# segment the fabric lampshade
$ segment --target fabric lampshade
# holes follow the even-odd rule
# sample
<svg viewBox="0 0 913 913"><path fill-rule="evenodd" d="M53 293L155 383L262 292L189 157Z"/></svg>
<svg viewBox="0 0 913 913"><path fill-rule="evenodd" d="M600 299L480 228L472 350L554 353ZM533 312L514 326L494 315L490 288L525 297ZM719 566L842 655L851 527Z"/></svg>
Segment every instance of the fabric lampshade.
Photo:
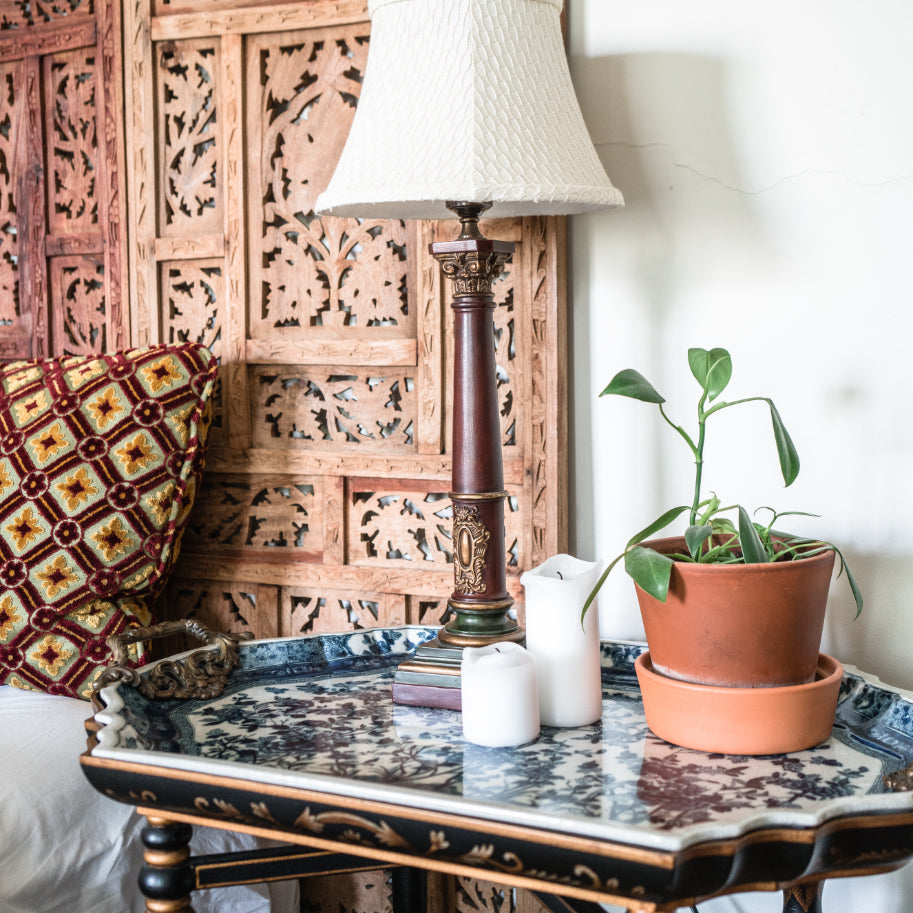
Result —
<svg viewBox="0 0 913 913"><path fill-rule="evenodd" d="M353 125L332 180L315 207L322 214L375 218L436 219L451 217L445 201L491 202L487 217L569 214L623 204L622 194L611 185L590 139L570 79L560 26L561 0L369 0L372 27L368 63Z"/></svg>

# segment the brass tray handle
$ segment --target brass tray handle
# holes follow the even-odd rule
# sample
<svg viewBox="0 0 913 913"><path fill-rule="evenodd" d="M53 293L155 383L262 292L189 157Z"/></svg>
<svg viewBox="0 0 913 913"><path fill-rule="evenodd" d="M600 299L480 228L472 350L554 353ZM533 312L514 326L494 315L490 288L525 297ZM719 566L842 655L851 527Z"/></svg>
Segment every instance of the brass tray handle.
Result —
<svg viewBox="0 0 913 913"><path fill-rule="evenodd" d="M884 775L882 779L885 786L889 790L898 792L909 791L913 791L913 763L905 768Z"/></svg>
<svg viewBox="0 0 913 913"><path fill-rule="evenodd" d="M107 642L112 654L112 662L92 684L96 694L103 688L116 683L124 683L136 688L147 699L206 699L220 696L225 687L229 677L239 661L240 641L252 639L251 633L231 634L216 633L194 620L182 619L134 629L109 637ZM178 660L166 659L156 663L142 675L136 670L127 666L128 653L127 648L130 644L169 636L183 633L189 634L206 644L206 648L197 650Z"/></svg>

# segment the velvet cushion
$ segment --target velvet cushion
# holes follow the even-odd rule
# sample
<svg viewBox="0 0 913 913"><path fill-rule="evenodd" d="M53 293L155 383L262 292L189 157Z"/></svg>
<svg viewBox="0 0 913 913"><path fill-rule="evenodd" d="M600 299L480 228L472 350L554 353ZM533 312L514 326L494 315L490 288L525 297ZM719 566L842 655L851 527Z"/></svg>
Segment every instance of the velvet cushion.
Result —
<svg viewBox="0 0 913 913"><path fill-rule="evenodd" d="M151 621L148 606L163 586L177 556L179 541L200 478L217 364L207 348L193 344L130 350L110 355L12 363L0 367L0 682L52 693L88 697L92 680L109 659L108 636Z"/></svg>

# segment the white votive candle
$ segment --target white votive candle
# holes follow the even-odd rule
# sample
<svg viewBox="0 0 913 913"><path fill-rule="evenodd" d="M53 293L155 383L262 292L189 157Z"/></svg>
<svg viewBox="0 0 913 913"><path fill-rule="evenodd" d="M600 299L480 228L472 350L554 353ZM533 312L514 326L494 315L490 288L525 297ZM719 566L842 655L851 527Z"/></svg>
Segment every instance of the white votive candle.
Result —
<svg viewBox="0 0 913 913"><path fill-rule="evenodd" d="M525 589L526 647L536 660L541 723L548 726L573 727L593 723L601 717L602 701L598 614L594 600L581 623L582 608L601 571L601 562L587 562L562 553L520 576Z"/></svg>
<svg viewBox="0 0 913 913"><path fill-rule="evenodd" d="M535 739L539 733L539 711L535 659L522 647L510 641L479 648L463 648L461 668L461 690L463 734L465 739L476 744L489 747L506 747L522 745Z"/></svg>

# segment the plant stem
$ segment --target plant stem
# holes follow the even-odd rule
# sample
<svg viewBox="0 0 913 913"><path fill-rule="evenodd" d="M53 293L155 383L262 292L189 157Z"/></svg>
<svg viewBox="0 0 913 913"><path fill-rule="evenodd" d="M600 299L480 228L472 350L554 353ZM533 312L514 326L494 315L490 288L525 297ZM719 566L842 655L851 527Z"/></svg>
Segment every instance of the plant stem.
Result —
<svg viewBox="0 0 913 913"><path fill-rule="evenodd" d="M703 452L705 433L705 419L714 409L704 412L703 406L706 400L707 393L706 388L698 406L699 426L699 435L697 445L681 426L674 423L668 416L660 403L658 407L662 417L685 441L695 458L696 468L696 474L694 494L690 515L690 524L695 525L700 502L700 496L703 459Z"/></svg>
<svg viewBox="0 0 913 913"><path fill-rule="evenodd" d="M696 464L694 493L690 518L691 526L696 524L700 499L703 465L703 455L707 418L714 413L723 409L739 404L756 401L769 401L764 397L750 397L730 402L722 401L705 410L705 405L708 395L708 389L705 387L698 405L698 424L699 428L698 441L696 447L692 444ZM687 439L691 444L690 438L678 429Z"/></svg>
<svg viewBox="0 0 913 913"><path fill-rule="evenodd" d="M695 482L692 505L690 516L690 524L695 525L697 521L697 514L699 509L703 466L703 454L706 430L706 419L713 409L705 412L704 408L709 392L705 383L702 395L698 404L698 439L695 451Z"/></svg>
<svg viewBox="0 0 913 913"><path fill-rule="evenodd" d="M692 505L690 513L690 525L695 525L697 521L697 515L700 503L700 499L703 465L703 453L705 437L705 419L702 412L699 422L699 431L695 463L695 481Z"/></svg>
<svg viewBox="0 0 913 913"><path fill-rule="evenodd" d="M672 421L665 412L661 403L658 406L662 417L684 440L693 454L697 457L698 451L696 446L691 438L683 428Z"/></svg>
<svg viewBox="0 0 913 913"><path fill-rule="evenodd" d="M716 412L729 407L745 403L758 401L765 402L770 402L769 398L756 396L754 397L749 397L729 402L725 401L720 401L709 409L702 413L705 418Z"/></svg>

